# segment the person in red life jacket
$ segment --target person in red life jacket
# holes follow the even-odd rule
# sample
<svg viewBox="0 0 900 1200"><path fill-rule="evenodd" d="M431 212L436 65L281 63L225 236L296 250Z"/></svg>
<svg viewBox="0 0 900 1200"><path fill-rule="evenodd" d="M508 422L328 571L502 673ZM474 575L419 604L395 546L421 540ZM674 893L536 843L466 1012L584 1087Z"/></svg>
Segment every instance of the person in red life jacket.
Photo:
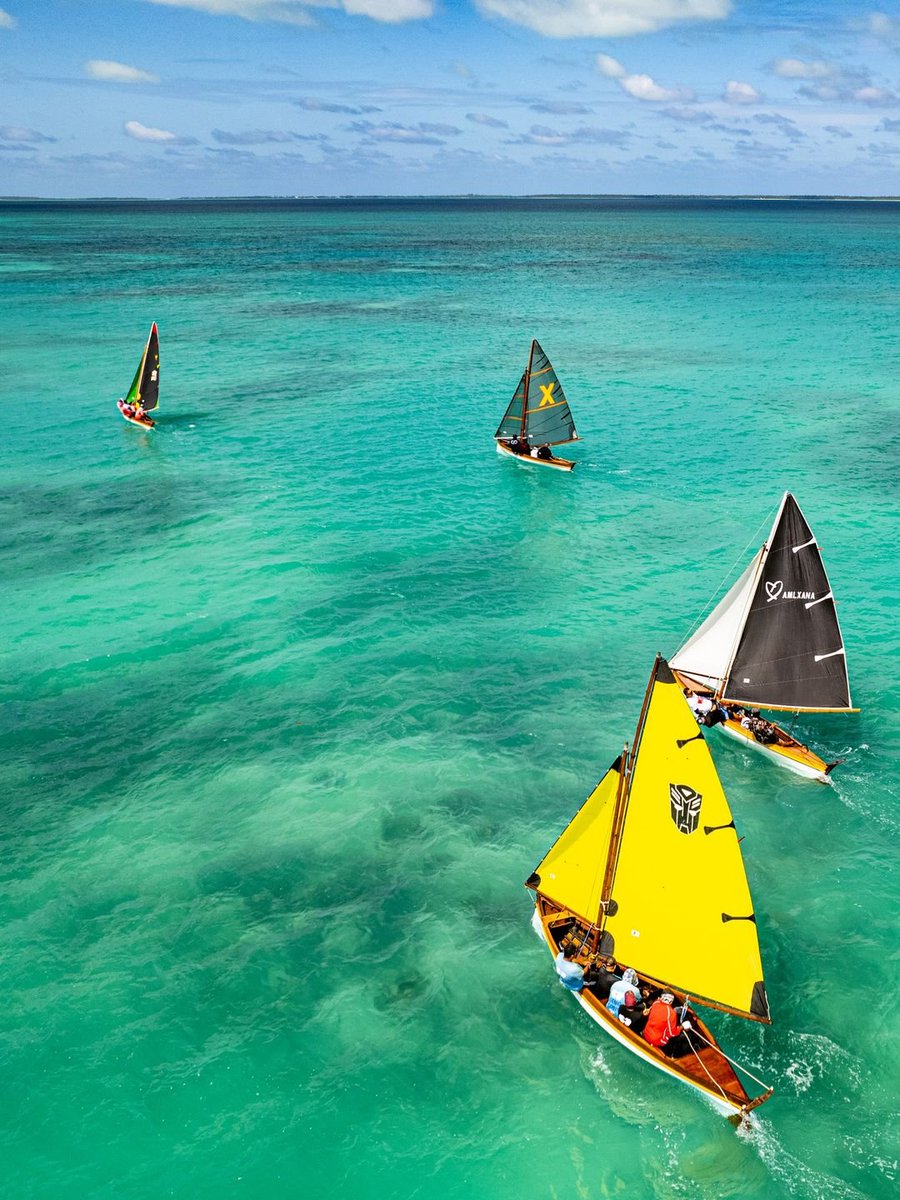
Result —
<svg viewBox="0 0 900 1200"><path fill-rule="evenodd" d="M686 1021L680 1026L673 1006L674 998L673 993L665 992L651 1007L643 1031L643 1037L652 1045L662 1050L668 1056L678 1056L688 1051L691 1047L690 1042L683 1032L692 1028L690 1021Z"/></svg>

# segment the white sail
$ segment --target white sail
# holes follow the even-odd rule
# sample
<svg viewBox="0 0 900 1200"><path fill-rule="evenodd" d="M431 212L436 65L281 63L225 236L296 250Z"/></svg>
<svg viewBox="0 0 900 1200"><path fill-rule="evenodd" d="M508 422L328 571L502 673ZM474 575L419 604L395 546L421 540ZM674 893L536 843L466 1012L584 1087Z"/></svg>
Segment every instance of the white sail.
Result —
<svg viewBox="0 0 900 1200"><path fill-rule="evenodd" d="M679 649L670 660L670 667L718 692L724 685L737 644L743 630L750 604L756 588L757 577L766 547L762 546L741 576L696 631Z"/></svg>

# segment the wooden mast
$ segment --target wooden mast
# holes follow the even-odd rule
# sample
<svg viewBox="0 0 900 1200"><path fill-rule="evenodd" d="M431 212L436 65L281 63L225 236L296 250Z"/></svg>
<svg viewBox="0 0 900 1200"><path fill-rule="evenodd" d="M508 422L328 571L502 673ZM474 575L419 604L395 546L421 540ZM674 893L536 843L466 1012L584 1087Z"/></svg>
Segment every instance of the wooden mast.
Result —
<svg viewBox="0 0 900 1200"><path fill-rule="evenodd" d="M598 923L602 927L611 896L631 782L634 764L652 691L656 680L660 656L658 655L646 690L639 718L634 741L630 755L626 743L621 760L622 767L612 823L609 847L601 894Z"/></svg>
<svg viewBox="0 0 900 1200"><path fill-rule="evenodd" d="M521 438L524 442L527 437L527 421L528 399L534 350L536 340L532 339L528 363L524 378L523 409L522 417Z"/></svg>

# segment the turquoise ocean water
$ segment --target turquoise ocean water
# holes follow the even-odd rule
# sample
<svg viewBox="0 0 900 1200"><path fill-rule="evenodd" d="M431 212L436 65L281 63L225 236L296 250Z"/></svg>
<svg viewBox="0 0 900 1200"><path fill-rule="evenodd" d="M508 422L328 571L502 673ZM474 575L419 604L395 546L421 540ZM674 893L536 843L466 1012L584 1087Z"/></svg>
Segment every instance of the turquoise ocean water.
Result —
<svg viewBox="0 0 900 1200"><path fill-rule="evenodd" d="M900 1174L897 1114L898 711L896 578L900 384L900 208L884 203L463 202L2 205L0 528L3 573L0 954L2 964L0 1194L17 1198L297 1197L688 1200L891 1197ZM555 982L522 882L632 733L655 652L672 653L727 578L762 541L784 489L793 489L822 545L839 606L857 715L802 718L796 727L820 752L845 758L830 788L801 780L719 738L712 748L743 839L773 1016L771 1028L716 1016L724 1046L777 1090L750 1132L739 1134L698 1097L608 1041ZM582 435L572 476L526 469L496 457L491 436L524 368L531 337L539 338L561 377ZM154 318L161 326L162 408L152 435L127 426L116 412Z"/></svg>

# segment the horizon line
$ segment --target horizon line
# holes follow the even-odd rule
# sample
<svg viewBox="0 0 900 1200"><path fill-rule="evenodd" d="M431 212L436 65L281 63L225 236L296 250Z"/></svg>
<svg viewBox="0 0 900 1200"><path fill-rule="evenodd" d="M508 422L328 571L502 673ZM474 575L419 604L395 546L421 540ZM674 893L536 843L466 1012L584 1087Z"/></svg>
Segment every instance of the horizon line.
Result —
<svg viewBox="0 0 900 1200"><path fill-rule="evenodd" d="M486 200L556 200L579 199L614 200L733 200L756 201L861 201L894 202L900 200L900 195L885 194L797 193L642 193L634 192L602 193L564 192L560 193L294 193L175 195L166 197L103 195L90 195L71 197L33 195L0 195L0 203L39 202L43 203L128 202L157 203L227 201L321 201Z"/></svg>

